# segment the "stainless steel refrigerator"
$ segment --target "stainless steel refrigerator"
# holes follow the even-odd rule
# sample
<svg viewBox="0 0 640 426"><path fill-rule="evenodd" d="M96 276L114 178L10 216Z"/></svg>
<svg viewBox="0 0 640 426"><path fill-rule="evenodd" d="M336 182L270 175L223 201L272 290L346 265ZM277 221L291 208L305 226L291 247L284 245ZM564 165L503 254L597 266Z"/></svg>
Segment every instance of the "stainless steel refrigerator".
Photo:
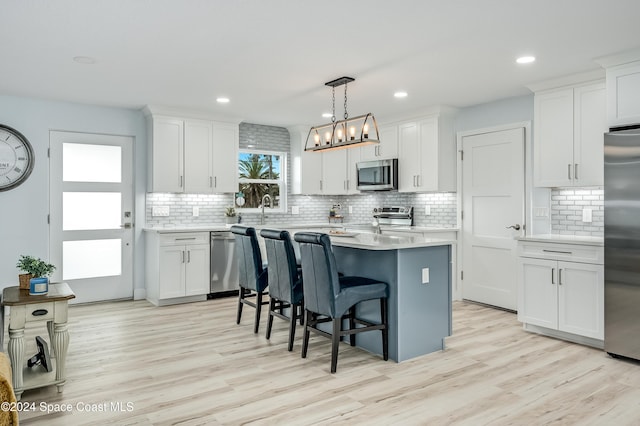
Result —
<svg viewBox="0 0 640 426"><path fill-rule="evenodd" d="M613 356L621 356L640 360L640 126L608 132L605 136L604 159L604 210L605 278L605 350Z"/></svg>

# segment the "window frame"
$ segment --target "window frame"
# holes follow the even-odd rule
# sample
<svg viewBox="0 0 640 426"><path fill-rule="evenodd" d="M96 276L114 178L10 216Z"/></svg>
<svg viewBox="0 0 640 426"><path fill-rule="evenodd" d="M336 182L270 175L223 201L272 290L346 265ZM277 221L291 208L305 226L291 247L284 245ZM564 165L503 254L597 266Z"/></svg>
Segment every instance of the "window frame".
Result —
<svg viewBox="0 0 640 426"><path fill-rule="evenodd" d="M280 189L279 203L279 207L274 209L270 208L265 208L265 212L276 213L287 213L287 177L288 153L284 151L270 150L257 150L249 148L240 148L238 151L237 163L238 185L245 183L258 183L279 185ZM280 179L248 179L240 177L240 158L241 154L258 155L281 156ZM234 195L234 205L239 213L259 213L263 210L260 208L250 208L237 206L235 203L235 193ZM236 194L240 192L238 187Z"/></svg>

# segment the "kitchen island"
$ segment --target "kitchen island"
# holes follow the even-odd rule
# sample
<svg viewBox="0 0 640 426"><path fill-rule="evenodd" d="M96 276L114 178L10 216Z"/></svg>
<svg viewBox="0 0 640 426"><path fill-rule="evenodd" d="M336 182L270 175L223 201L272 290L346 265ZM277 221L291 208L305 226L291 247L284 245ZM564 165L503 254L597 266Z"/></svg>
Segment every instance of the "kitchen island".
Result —
<svg viewBox="0 0 640 426"><path fill-rule="evenodd" d="M452 247L456 241L418 236L395 236L367 233L332 234L330 230L306 229L305 231L325 232L330 235L338 269L346 275L356 275L387 282L389 286L389 358L399 362L444 349L446 337L452 334L452 291L451 287L452 275ZM356 334L356 345L374 353L382 354L381 333L371 332ZM378 300L359 303L356 316L374 321L380 321ZM288 229L292 235L301 229Z"/></svg>

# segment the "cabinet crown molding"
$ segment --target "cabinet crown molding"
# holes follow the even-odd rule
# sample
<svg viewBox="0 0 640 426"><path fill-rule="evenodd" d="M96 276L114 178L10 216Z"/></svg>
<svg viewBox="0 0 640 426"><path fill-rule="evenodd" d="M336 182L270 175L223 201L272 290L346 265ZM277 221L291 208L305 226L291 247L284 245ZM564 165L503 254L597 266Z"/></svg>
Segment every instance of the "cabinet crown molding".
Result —
<svg viewBox="0 0 640 426"><path fill-rule="evenodd" d="M530 90L535 93L544 90L560 88L567 86L573 86L581 84L589 83L605 79L605 69L597 69L590 71L574 74L564 76L539 82L532 83L526 86Z"/></svg>
<svg viewBox="0 0 640 426"><path fill-rule="evenodd" d="M157 115L170 116L191 119L196 119L228 123L238 125L242 122L241 118L219 115L208 111L198 110L192 110L172 107L153 105L147 105L142 108L143 114L148 117Z"/></svg>

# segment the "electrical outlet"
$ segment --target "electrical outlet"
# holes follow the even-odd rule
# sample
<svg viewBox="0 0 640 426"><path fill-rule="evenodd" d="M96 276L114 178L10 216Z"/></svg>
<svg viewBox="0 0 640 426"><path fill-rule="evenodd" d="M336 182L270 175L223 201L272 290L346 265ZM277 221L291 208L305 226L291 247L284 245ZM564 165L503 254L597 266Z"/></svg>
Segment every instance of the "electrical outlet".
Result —
<svg viewBox="0 0 640 426"><path fill-rule="evenodd" d="M429 282L429 268L422 268L422 283L424 284L428 284Z"/></svg>
<svg viewBox="0 0 640 426"><path fill-rule="evenodd" d="M294 215L298 215L299 213L299 206L292 206L291 209L291 213Z"/></svg>
<svg viewBox="0 0 640 426"><path fill-rule="evenodd" d="M348 209L349 214L352 214L353 212L353 206L349 206Z"/></svg>
<svg viewBox="0 0 640 426"><path fill-rule="evenodd" d="M592 221L592 209L590 208L586 208L582 210L582 221L586 223L591 223Z"/></svg>
<svg viewBox="0 0 640 426"><path fill-rule="evenodd" d="M192 216L194 217L198 217L199 215L199 207L197 206L193 206L192 211Z"/></svg>
<svg viewBox="0 0 640 426"><path fill-rule="evenodd" d="M429 205L425 205L425 215L427 216L431 215L431 207Z"/></svg>
<svg viewBox="0 0 640 426"><path fill-rule="evenodd" d="M153 206L152 209L152 216L157 217L166 217L170 216L170 210L169 206Z"/></svg>

